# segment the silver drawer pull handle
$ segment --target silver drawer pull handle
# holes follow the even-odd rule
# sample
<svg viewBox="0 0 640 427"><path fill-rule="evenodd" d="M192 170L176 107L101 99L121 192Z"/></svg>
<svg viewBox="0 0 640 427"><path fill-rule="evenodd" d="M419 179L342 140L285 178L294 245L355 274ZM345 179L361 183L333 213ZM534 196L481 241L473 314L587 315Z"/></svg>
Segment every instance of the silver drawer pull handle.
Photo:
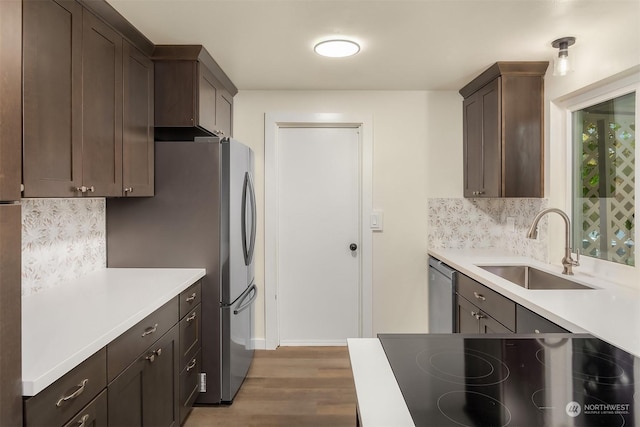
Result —
<svg viewBox="0 0 640 427"><path fill-rule="evenodd" d="M196 293L195 292L193 293L189 297L185 299L186 302L190 302L194 301L196 297Z"/></svg>
<svg viewBox="0 0 640 427"><path fill-rule="evenodd" d="M78 427L85 427L86 423L89 419L90 418L89 414L84 414L81 419L78 421L77 422Z"/></svg>
<svg viewBox="0 0 640 427"><path fill-rule="evenodd" d="M186 318L186 321L187 323L193 321L196 317L196 312L195 312L190 315L190 316Z"/></svg>
<svg viewBox="0 0 640 427"><path fill-rule="evenodd" d="M156 357L159 357L162 353L162 349L160 348L156 350L149 355L144 358L151 363L153 363L154 362Z"/></svg>
<svg viewBox="0 0 640 427"><path fill-rule="evenodd" d="M150 327L145 330L142 334L141 336L144 337L153 333L156 332L158 326L157 322L153 327Z"/></svg>
<svg viewBox="0 0 640 427"><path fill-rule="evenodd" d="M59 407L65 402L69 400L73 399L79 396L85 389L86 384L88 383L88 378L84 378L80 384L78 384L78 389L69 395L61 398L57 401L56 406Z"/></svg>
<svg viewBox="0 0 640 427"><path fill-rule="evenodd" d="M131 193L133 192L133 188L131 187L127 187L122 190L126 193Z"/></svg>
<svg viewBox="0 0 640 427"><path fill-rule="evenodd" d="M478 293L474 291L474 295L476 299L478 299L482 301L485 301L486 299L486 297L482 296L484 295Z"/></svg>
<svg viewBox="0 0 640 427"><path fill-rule="evenodd" d="M196 360L195 358L187 365L186 370L188 372L196 366Z"/></svg>
<svg viewBox="0 0 640 427"><path fill-rule="evenodd" d="M535 329L534 331L536 334L540 334L540 330L539 329Z"/></svg>

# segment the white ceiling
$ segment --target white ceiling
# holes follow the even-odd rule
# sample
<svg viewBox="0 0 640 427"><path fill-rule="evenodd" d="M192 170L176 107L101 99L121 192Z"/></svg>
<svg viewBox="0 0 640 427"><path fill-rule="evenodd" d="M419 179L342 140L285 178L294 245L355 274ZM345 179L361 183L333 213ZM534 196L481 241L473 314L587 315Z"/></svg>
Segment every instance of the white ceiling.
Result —
<svg viewBox="0 0 640 427"><path fill-rule="evenodd" d="M496 61L552 60L557 51L549 45L555 38L574 35L578 39L569 54L592 55L614 43L629 44L629 52L638 52L640 43L640 0L106 0L155 44L203 44L240 90L336 89L391 90L457 90ZM312 47L318 41L333 35L353 38L361 43L363 49L357 56L349 58L323 58L313 52Z"/></svg>

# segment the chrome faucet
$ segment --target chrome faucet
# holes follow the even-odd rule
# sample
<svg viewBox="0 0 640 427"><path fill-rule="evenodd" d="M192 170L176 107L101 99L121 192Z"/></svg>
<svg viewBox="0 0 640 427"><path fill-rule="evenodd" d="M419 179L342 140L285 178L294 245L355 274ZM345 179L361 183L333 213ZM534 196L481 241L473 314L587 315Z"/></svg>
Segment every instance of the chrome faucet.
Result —
<svg viewBox="0 0 640 427"><path fill-rule="evenodd" d="M563 218L565 225L565 253L562 259L563 270L562 274L573 275L572 266L579 266L579 251L576 251L577 259L573 260L570 247L571 237L571 229L570 220L566 213L559 209L555 208L549 208L543 210L536 215L530 228L527 235L528 239L536 239L538 235L538 223L543 216L548 213L554 212L558 214Z"/></svg>

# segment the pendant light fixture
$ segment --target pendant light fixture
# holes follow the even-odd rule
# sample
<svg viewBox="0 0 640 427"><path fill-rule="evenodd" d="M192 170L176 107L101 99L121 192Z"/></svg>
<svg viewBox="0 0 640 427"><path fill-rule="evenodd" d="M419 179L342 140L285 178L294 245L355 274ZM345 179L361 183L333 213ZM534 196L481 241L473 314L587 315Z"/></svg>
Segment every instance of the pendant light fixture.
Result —
<svg viewBox="0 0 640 427"><path fill-rule="evenodd" d="M569 56L568 51L568 47L574 44L576 40L575 37L564 37L555 40L551 43L552 47L559 49L558 56L555 60L554 65L554 75L563 76L573 70L571 62Z"/></svg>
<svg viewBox="0 0 640 427"><path fill-rule="evenodd" d="M343 39L332 39L330 40L326 40L318 43L314 46L314 50L317 54L328 57L346 57L356 55L360 50L360 45L354 41Z"/></svg>

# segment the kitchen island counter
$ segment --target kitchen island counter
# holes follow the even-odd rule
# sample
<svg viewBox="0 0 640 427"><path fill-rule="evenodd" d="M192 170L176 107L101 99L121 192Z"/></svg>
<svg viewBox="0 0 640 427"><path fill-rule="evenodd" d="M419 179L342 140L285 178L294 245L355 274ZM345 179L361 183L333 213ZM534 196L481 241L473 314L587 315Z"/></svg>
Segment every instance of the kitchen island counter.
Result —
<svg viewBox="0 0 640 427"><path fill-rule="evenodd" d="M524 288L482 269L479 265L528 265L559 276L563 267L543 263L527 257L515 256L493 250L450 250L430 249L429 254L462 273L528 309L572 332L579 333L586 332L637 356L640 356L640 291L585 274L578 267L574 268L574 276L565 276L569 279L593 288L581 290L577 289L563 290L532 290Z"/></svg>
<svg viewBox="0 0 640 427"><path fill-rule="evenodd" d="M105 268L59 286L29 295L22 298L22 384L24 396L34 396L133 326L186 289L205 275L205 269Z"/></svg>

